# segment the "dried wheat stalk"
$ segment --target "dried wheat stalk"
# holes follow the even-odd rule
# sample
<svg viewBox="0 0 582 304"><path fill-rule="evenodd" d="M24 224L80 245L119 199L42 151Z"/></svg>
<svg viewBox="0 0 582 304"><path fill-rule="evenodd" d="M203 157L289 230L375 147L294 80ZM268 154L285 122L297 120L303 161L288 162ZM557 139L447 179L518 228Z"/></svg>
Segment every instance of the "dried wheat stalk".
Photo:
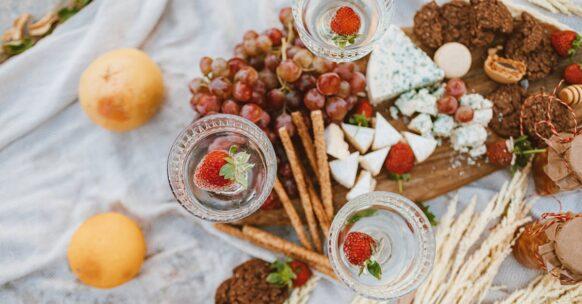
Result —
<svg viewBox="0 0 582 304"><path fill-rule="evenodd" d="M283 304L306 304L309 299L311 294L315 288L317 283L321 278L317 276L314 276L306 282L306 284L301 287L293 289L288 299Z"/></svg>
<svg viewBox="0 0 582 304"><path fill-rule="evenodd" d="M515 291L509 297L502 301L495 303L498 304L556 304L561 303L563 304L582 303L582 285L561 285L559 281L549 273L538 277L531 282L526 288Z"/></svg>

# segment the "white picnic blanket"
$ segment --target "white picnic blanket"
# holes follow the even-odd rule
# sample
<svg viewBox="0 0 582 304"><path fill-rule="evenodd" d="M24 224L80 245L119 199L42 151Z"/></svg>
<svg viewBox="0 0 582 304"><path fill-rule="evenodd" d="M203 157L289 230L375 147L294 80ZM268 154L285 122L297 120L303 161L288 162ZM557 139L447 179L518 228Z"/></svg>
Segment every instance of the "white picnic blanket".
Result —
<svg viewBox="0 0 582 304"><path fill-rule="evenodd" d="M291 2L282 0L213 0L97 0L29 51L0 65L0 303L88 303L213 303L214 290L230 273L232 268L253 255L269 259L271 254L216 233L190 216L175 202L167 184L166 157L173 138L195 117L188 104L190 96L187 87L189 80L198 74L198 59L205 55L228 57L246 30L278 26L277 11ZM98 54L120 47L138 47L144 49L163 69L166 89L166 102L161 111L149 124L130 133L115 134L96 127L83 113L76 99L78 80L81 72ZM79 224L92 215L110 210L122 211L139 221L145 233L148 247L147 259L139 276L128 283L112 290L98 290L82 285L67 268L66 249L71 235ZM471 195L477 195L483 205L508 177L507 173L498 173L457 191L465 204ZM309 303L348 303L352 296L351 292L337 284L322 280ZM510 257L495 282L513 288L524 285L535 273L520 268ZM411 25L413 13L423 1L396 1L395 24ZM581 192L559 195L566 210L582 211ZM537 215L546 210L557 211L557 204L550 199L539 202L534 209ZM429 204L437 215L442 214L447 198L443 197ZM580 19L570 18L564 22L582 30Z"/></svg>

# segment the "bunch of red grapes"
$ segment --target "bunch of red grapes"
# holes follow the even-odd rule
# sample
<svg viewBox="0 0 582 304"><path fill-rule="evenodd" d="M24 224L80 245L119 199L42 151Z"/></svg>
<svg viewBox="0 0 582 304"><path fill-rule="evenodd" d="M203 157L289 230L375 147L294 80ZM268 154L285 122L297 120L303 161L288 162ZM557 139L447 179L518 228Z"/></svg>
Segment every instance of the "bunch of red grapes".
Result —
<svg viewBox="0 0 582 304"><path fill-rule="evenodd" d="M293 24L291 8L282 8L279 14L279 19L283 25L283 29L271 28L260 34L252 30L246 32L241 43L237 44L234 50L234 57L230 59L203 57L200 61L200 70L204 76L195 78L188 84L193 96L190 101L192 108L203 116L219 113L238 115L251 121L260 127L267 135L275 146L280 161L278 173L290 196L295 197L298 193L284 152L278 141L278 130L284 126L292 137L296 132L290 113L296 111L304 113L305 123L310 126L309 111L322 110L327 122L342 122L359 102L366 102L366 79L364 73L365 63L345 63L337 64L328 60L314 56L305 46L299 38ZM279 205L269 201L277 201L273 194L271 199L267 201L263 209Z"/></svg>

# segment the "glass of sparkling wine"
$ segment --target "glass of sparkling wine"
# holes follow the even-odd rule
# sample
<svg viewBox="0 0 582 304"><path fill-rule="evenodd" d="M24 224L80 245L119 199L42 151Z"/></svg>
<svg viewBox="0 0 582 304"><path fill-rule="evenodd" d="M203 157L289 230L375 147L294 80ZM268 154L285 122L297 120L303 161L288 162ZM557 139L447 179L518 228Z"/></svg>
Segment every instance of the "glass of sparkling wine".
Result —
<svg viewBox="0 0 582 304"><path fill-rule="evenodd" d="M428 276L433 266L435 255L435 240L430 222L421 210L416 204L402 196L387 192L373 192L359 196L341 208L335 217L331 226L328 247L329 258L335 273L347 286L362 296L376 300L395 301L416 290Z"/></svg>
<svg viewBox="0 0 582 304"><path fill-rule="evenodd" d="M361 58L371 52L375 44L388 29L392 16L394 4L394 0L294 0L293 11L295 26L304 44L317 56L339 62L353 61Z"/></svg>
<svg viewBox="0 0 582 304"><path fill-rule="evenodd" d="M257 211L269 195L273 186L277 169L276 156L272 144L263 131L250 121L238 116L223 114L215 114L197 120L181 132L172 146L169 154L167 166L169 182L174 195L180 204L190 213L202 219L217 222L232 222L246 217Z"/></svg>

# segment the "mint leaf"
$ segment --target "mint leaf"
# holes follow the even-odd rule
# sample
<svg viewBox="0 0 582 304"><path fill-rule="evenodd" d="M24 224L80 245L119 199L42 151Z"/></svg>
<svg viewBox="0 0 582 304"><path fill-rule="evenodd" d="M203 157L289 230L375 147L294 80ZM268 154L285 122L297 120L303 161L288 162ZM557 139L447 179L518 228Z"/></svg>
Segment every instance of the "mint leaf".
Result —
<svg viewBox="0 0 582 304"><path fill-rule="evenodd" d="M353 224L363 218L368 217L374 216L377 212L377 210L375 209L365 209L367 210L363 210L356 213L347 220L348 225L349 224Z"/></svg>
<svg viewBox="0 0 582 304"><path fill-rule="evenodd" d="M367 260L366 263L366 268L369 273L377 279L380 280L382 275L382 271L381 267L378 262L377 262L373 260Z"/></svg>
<svg viewBox="0 0 582 304"><path fill-rule="evenodd" d="M229 180L233 181L241 186L245 189L248 187L248 174L249 170L253 168L255 164L249 163L251 155L246 152L237 152L238 150L237 146L234 145L229 148L229 155L231 156L225 158L227 163L221 167L219 175Z"/></svg>
<svg viewBox="0 0 582 304"><path fill-rule="evenodd" d="M349 123L355 125L364 127L368 127L369 126L369 122L367 117L363 114L355 114L349 119Z"/></svg>
<svg viewBox="0 0 582 304"><path fill-rule="evenodd" d="M332 41L340 48L342 49L349 45L350 45L354 44L356 39L360 35L356 34L351 34L353 35L336 35L332 37Z"/></svg>
<svg viewBox="0 0 582 304"><path fill-rule="evenodd" d="M275 270L275 271L267 276L267 282L281 287L287 286L291 288L293 283L291 282L297 277L288 263L288 262L277 260L271 264L271 268Z"/></svg>

